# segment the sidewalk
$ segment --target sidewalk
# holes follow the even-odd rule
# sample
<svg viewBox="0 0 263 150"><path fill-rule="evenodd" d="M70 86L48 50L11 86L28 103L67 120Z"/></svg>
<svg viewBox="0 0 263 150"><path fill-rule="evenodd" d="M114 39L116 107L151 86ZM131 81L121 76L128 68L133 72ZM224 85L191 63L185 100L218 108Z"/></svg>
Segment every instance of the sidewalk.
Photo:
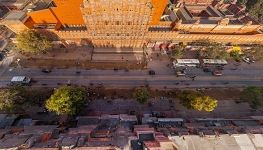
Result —
<svg viewBox="0 0 263 150"><path fill-rule="evenodd" d="M171 117L194 118L210 118L208 117L215 118L245 118L249 116L258 115L263 115L263 111L261 108L257 111L253 112L247 103L237 103L233 100L218 100L218 107L212 112L202 112L185 108L185 107L180 104L179 100L172 100L172 103L170 103L169 99L163 98L164 99L158 98L151 99L151 100L151 106L147 103L143 105L134 100L128 99L117 99L113 100L109 103L105 100L93 100L90 104L86 109L86 115L92 115L97 114L95 115L108 114L117 114L128 113L132 111L142 114L145 113L150 113L153 111L163 113Z"/></svg>

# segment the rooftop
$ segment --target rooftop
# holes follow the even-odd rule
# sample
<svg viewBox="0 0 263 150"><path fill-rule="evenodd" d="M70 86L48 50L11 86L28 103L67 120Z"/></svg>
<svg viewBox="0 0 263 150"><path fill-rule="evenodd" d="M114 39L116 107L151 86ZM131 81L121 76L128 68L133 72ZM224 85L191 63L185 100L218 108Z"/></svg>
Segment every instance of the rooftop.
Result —
<svg viewBox="0 0 263 150"><path fill-rule="evenodd" d="M221 20L225 19L229 19L229 24L236 25L240 25L250 23L248 24L259 25L259 23L251 17L245 12L245 7L238 6L237 4L223 4L223 6L201 5L183 5L179 7L178 11L175 12L179 19L182 20L182 23L189 24L193 24L198 22L200 24L218 24Z"/></svg>
<svg viewBox="0 0 263 150"><path fill-rule="evenodd" d="M9 8L13 10L13 9L16 10L16 9L21 10L25 8L23 7L26 7L30 2L30 0L0 0L0 6L4 6Z"/></svg>
<svg viewBox="0 0 263 150"><path fill-rule="evenodd" d="M12 20L10 21L16 20L20 20L26 16L26 13L22 11L11 11L11 13L10 11L4 19L7 20Z"/></svg>
<svg viewBox="0 0 263 150"><path fill-rule="evenodd" d="M197 150L195 149L210 150L211 148L215 149L230 150L247 149L245 150L252 149L262 149L263 147L263 143L259 141L263 141L263 134L254 134L250 135L246 134L232 135L224 134L226 135L221 135L217 137L215 135L214 137L208 136L201 137L196 135L185 135L180 137L178 136L173 136L169 138L178 146L178 149L183 150Z"/></svg>

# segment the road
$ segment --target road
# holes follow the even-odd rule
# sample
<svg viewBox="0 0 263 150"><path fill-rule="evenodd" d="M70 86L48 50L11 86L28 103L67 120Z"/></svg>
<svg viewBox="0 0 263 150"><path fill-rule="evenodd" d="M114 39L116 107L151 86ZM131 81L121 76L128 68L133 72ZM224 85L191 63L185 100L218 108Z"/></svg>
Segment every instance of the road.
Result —
<svg viewBox="0 0 263 150"><path fill-rule="evenodd" d="M115 70L87 70L65 69L53 69L51 73L45 73L41 72L41 69L31 68L32 69L24 68L10 68L3 70L2 74L0 78L0 86L3 87L7 86L10 82L12 76L20 75L32 77L36 82L31 85L37 87L56 87L62 84L66 84L68 83L82 85L104 85L105 87L120 88L128 88L145 85L149 85L150 87L159 89L166 88L185 88L189 87L193 88L212 87L233 87L256 86L263 86L263 67L259 64L253 64L249 65L243 64L237 67L233 65L226 66L224 72L223 70L224 75L219 77L212 76L211 73L204 73L201 69L195 68L191 68L186 71L190 74L194 74L197 76L193 82L192 79L184 77L175 77L173 69L166 67L165 69L164 67L160 69L156 68L156 75L152 76L148 75L148 70L135 70L127 72L123 70L113 71ZM79 74L75 73L80 70Z"/></svg>

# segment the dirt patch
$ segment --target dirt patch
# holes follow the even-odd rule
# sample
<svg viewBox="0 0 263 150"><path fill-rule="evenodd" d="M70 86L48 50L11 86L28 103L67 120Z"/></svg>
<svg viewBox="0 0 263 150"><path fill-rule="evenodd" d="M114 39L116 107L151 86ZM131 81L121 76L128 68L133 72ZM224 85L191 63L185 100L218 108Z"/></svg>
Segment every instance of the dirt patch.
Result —
<svg viewBox="0 0 263 150"><path fill-rule="evenodd" d="M94 99L98 98L115 99L120 98L125 99L129 99L133 98L133 93L134 89L106 89L103 87L90 87L89 89L98 94L100 96L98 97L93 97ZM234 88L229 88L231 89L225 88L217 88L213 89L203 89L200 91L204 95L210 96L218 100L239 100L240 92L241 94L242 89ZM181 90L177 89L171 90L161 90L155 89L157 90L152 90L150 89L149 91L151 99L152 98L158 98L162 97L173 98L178 98L178 94L179 94Z"/></svg>
<svg viewBox="0 0 263 150"><path fill-rule="evenodd" d="M38 59L32 58L30 59L21 59L20 63L23 68L50 68L65 69L69 68L88 69L132 69L144 69L145 64L137 64L134 62L94 62L87 60L82 60L78 61L74 60L70 60L50 59ZM16 63L12 63L11 66L17 66L17 64Z"/></svg>
<svg viewBox="0 0 263 150"><path fill-rule="evenodd" d="M75 49L55 49L45 54L40 54L36 55L30 54L17 54L17 58L20 58L19 65L25 68L50 68L65 69L70 68L89 69L115 69L113 68L120 69L143 69L145 66L145 64L137 64L139 63L133 61L127 62L128 61L110 62L96 62L92 61L92 50L90 49L83 48L79 48ZM11 64L12 67L16 67L18 65L16 61Z"/></svg>
<svg viewBox="0 0 263 150"><path fill-rule="evenodd" d="M242 91L241 89L233 88L229 88L225 89L214 89L204 90L204 94L215 98L215 99L222 100L239 100L240 95Z"/></svg>

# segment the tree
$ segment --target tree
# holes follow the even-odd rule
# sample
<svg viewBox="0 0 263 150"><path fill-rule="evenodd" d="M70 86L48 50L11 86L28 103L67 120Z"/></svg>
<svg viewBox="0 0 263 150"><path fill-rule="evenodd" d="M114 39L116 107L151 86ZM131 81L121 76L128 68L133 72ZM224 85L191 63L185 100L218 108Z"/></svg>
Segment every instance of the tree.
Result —
<svg viewBox="0 0 263 150"><path fill-rule="evenodd" d="M194 109L200 111L205 111L210 112L214 110L217 106L217 100L211 97L207 96L203 96L201 93L193 91L183 91L183 92L179 94L180 103L184 106L189 109Z"/></svg>
<svg viewBox="0 0 263 150"><path fill-rule="evenodd" d="M193 109L200 111L204 110L205 111L210 112L214 110L217 106L217 100L208 96L200 96L202 97L197 97L191 100L190 105L191 105Z"/></svg>
<svg viewBox="0 0 263 150"><path fill-rule="evenodd" d="M252 16L257 20L261 22L263 21L263 1L261 0L247 0L246 4L247 10L251 16Z"/></svg>
<svg viewBox="0 0 263 150"><path fill-rule="evenodd" d="M248 0L238 0L237 3L239 5L246 5L246 4Z"/></svg>
<svg viewBox="0 0 263 150"><path fill-rule="evenodd" d="M256 47L252 47L252 49L248 51L248 55L251 56L255 57L256 60L263 60L263 48L260 46L254 46Z"/></svg>
<svg viewBox="0 0 263 150"><path fill-rule="evenodd" d="M7 112L12 112L16 110L20 105L21 104L23 103L25 99L23 93L25 93L23 88L21 87L10 87L12 88L5 89L1 89L0 92L0 110Z"/></svg>
<svg viewBox="0 0 263 150"><path fill-rule="evenodd" d="M225 49L222 44L214 42L206 41L205 40L203 44L202 45L201 43L202 47L198 52L199 57L205 58L216 59L227 59L229 58L229 54ZM198 41L201 42L203 41Z"/></svg>
<svg viewBox="0 0 263 150"><path fill-rule="evenodd" d="M191 102L191 101L197 97L201 96L201 93L193 91L183 91L178 94L178 98L180 99L180 103L184 106L189 109L192 109Z"/></svg>
<svg viewBox="0 0 263 150"><path fill-rule="evenodd" d="M81 109L85 103L86 95L85 91L83 88L79 87L64 86L55 90L53 94L51 96L46 102L46 108L50 111L52 111L59 115L76 115Z"/></svg>
<svg viewBox="0 0 263 150"><path fill-rule="evenodd" d="M21 52L32 53L43 53L45 52L52 47L51 41L48 38L48 37L33 30L25 30L23 31L17 35L17 45Z"/></svg>
<svg viewBox="0 0 263 150"><path fill-rule="evenodd" d="M232 50L230 53L230 55L234 60L238 62L241 61L242 57L242 54L241 56L240 51Z"/></svg>
<svg viewBox="0 0 263 150"><path fill-rule="evenodd" d="M240 100L244 102L248 102L252 108L256 108L255 109L261 106L263 106L263 88L257 87L247 87L247 88L243 90L240 96Z"/></svg>
<svg viewBox="0 0 263 150"><path fill-rule="evenodd" d="M134 92L133 91L133 96L139 103L144 104L149 98L149 93L147 89L143 87L144 88L136 88Z"/></svg>
<svg viewBox="0 0 263 150"><path fill-rule="evenodd" d="M177 46L172 49L170 57L174 59L178 59L182 58L183 54L183 48L181 46Z"/></svg>

